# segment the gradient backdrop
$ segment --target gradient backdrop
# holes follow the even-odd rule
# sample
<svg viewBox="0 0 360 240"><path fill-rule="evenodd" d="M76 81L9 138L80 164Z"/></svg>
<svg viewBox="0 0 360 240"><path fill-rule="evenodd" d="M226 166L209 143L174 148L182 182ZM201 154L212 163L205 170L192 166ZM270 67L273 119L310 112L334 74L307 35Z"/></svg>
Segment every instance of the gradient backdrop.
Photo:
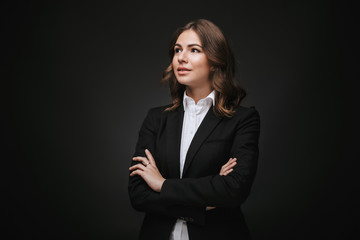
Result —
<svg viewBox="0 0 360 240"><path fill-rule="evenodd" d="M3 142L1 160L2 214L4 239L116 239L136 239L144 215L131 208L127 192L128 170L140 126L149 108L170 103L167 87L159 84L161 73L169 63L167 52L170 37L177 27L197 18L206 18L218 25L230 39L237 61L238 77L249 93L243 105L256 107L261 115L260 155L258 172L251 194L243 208L249 226L255 240L310 239L352 239L358 230L358 202L354 200L358 190L355 163L359 155L357 136L356 103L357 91L353 83L360 70L355 58L355 31L355 7L344 1L181 1L155 2L157 1L74 1L54 3L35 1L14 1L1 5L2 38L1 67L1 114Z"/></svg>

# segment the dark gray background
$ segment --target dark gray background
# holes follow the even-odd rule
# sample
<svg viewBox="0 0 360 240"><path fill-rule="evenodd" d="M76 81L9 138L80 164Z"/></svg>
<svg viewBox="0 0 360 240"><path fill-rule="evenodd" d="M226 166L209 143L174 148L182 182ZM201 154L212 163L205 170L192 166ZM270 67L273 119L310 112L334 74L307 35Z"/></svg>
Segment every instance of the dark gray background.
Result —
<svg viewBox="0 0 360 240"><path fill-rule="evenodd" d="M345 1L305 1L184 1L153 2L97 1L49 3L37 1L15 1L1 6L2 36L1 69L2 154L1 181L3 200L1 215L5 221L2 233L10 239L23 239L30 236L40 239L136 239L143 216L131 208L127 193L128 168L142 120L150 107L167 104L170 100L167 88L159 83L161 73L169 63L167 48L172 33L177 27L197 18L207 18L219 26L230 39L237 61L238 77L249 93L242 105L256 107L261 115L260 155L258 173L250 196L243 207L248 224L255 240L266 239L352 239L358 230L358 204L354 198L358 190L355 163L358 159L356 104L357 90L354 83L359 74L354 36L359 27L355 23L355 7Z"/></svg>

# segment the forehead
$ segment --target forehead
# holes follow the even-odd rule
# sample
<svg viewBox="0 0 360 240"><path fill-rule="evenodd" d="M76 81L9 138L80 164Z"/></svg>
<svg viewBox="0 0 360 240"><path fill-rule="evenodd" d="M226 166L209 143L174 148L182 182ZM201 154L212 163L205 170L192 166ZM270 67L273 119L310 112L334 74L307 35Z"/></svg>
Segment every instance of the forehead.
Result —
<svg viewBox="0 0 360 240"><path fill-rule="evenodd" d="M190 29L191 30L186 30L180 34L176 42L178 44L182 45L197 44L201 45L201 41L199 36L195 31Z"/></svg>

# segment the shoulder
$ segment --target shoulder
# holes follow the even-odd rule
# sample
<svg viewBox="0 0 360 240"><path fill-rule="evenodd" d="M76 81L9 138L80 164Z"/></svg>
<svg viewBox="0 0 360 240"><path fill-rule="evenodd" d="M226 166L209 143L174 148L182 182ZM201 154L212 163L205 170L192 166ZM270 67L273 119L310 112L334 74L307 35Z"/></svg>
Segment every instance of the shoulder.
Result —
<svg viewBox="0 0 360 240"><path fill-rule="evenodd" d="M251 107L239 106L236 109L231 121L233 121L232 123L236 125L236 129L241 133L250 131L254 133L260 131L260 117L259 113L255 107Z"/></svg>
<svg viewBox="0 0 360 240"><path fill-rule="evenodd" d="M172 105L173 104L167 104L169 105L158 106L150 108L147 112L147 116L156 117L160 117L167 112L164 110Z"/></svg>
<svg viewBox="0 0 360 240"><path fill-rule="evenodd" d="M259 113L255 107L251 107L239 106L235 109L235 112L232 118L234 122L235 122L238 128L249 127L254 127L257 129L261 128L260 127L260 117Z"/></svg>
<svg viewBox="0 0 360 240"><path fill-rule="evenodd" d="M240 119L247 118L252 118L259 119L260 117L258 110L254 107L245 107L240 105L235 108L235 112L233 116L233 118L242 118Z"/></svg>
<svg viewBox="0 0 360 240"><path fill-rule="evenodd" d="M162 120L163 115L167 113L168 112L164 110L171 105L166 105L162 106L159 106L148 109L145 117L143 121L141 129L145 131L145 130L153 132L157 132L160 126Z"/></svg>
<svg viewBox="0 0 360 240"><path fill-rule="evenodd" d="M171 106L173 104L166 104L168 105L157 106L153 107L148 110L148 113L155 114L160 114L165 111L165 109Z"/></svg>
<svg viewBox="0 0 360 240"><path fill-rule="evenodd" d="M153 107L149 109L148 110L146 116L144 120L144 122L155 124L157 124L156 125L160 123L162 118L168 114L168 113L169 112L164 110L172 105L170 104L166 105Z"/></svg>

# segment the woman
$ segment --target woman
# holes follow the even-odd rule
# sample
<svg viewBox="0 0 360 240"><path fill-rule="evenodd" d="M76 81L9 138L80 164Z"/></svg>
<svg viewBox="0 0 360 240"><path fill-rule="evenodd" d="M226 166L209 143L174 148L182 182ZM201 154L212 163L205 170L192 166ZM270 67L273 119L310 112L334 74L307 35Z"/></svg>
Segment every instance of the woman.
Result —
<svg viewBox="0 0 360 240"><path fill-rule="evenodd" d="M150 109L141 127L133 160L130 168L129 187L129 194L132 205L135 209L146 213L140 233L139 239L172 239L176 240L193 239L251 239L240 207L248 195L256 172L258 155L258 141L260 128L259 113L254 109L240 106L240 102L246 96L245 92L236 82L234 76L235 70L233 54L223 33L218 27L208 20L200 19L187 24L176 31L170 44L169 52L172 62L163 75L163 81L168 82L173 102L169 105Z"/></svg>

